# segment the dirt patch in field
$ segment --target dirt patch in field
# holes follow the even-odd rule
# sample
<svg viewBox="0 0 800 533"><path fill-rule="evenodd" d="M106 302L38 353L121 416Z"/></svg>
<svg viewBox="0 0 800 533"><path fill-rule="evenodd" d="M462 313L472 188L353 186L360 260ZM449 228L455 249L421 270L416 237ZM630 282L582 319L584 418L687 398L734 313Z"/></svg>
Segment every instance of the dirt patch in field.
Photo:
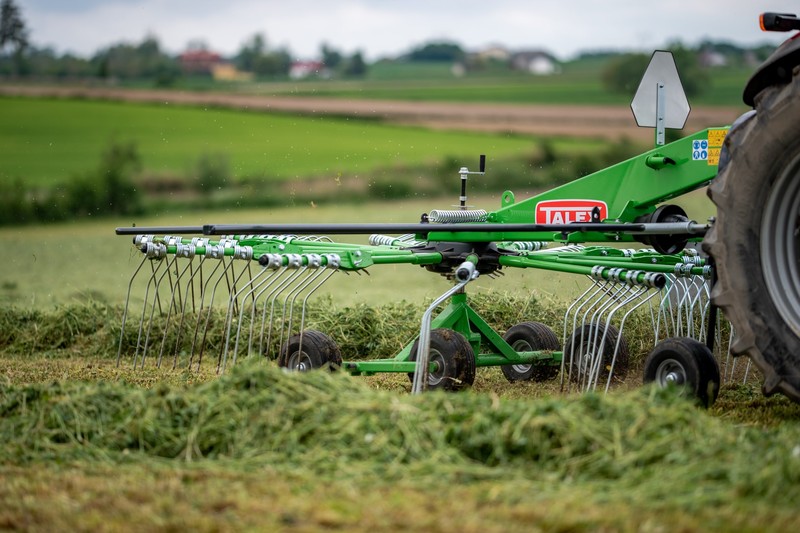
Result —
<svg viewBox="0 0 800 533"><path fill-rule="evenodd" d="M312 115L331 115L375 119L393 123L431 128L524 134L618 139L623 136L646 141L653 139L653 129L636 127L631 111L625 106L541 105L429 102L307 97L245 95L233 93L194 92L171 90L149 90L91 87L8 86L0 86L0 95L66 98L83 98L232 108L271 112L282 112ZM693 109L687 123L688 131L729 124L743 111L738 107L706 107Z"/></svg>

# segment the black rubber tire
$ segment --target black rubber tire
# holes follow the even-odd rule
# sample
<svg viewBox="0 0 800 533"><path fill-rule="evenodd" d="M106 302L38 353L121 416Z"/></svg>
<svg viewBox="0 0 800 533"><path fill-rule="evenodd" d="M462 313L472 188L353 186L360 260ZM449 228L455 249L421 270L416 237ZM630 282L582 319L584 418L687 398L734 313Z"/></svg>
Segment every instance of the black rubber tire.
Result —
<svg viewBox="0 0 800 533"><path fill-rule="evenodd" d="M712 292L713 302L722 309L737 333L730 350L736 355L747 354L764 374L763 392L767 395L780 392L800 403L800 248L800 214L797 210L800 203L800 71L796 67L790 84L765 88L755 99L756 115L732 129L724 142L725 165L707 190L718 211L716 222L704 241L703 249L714 258L719 279Z"/></svg>
<svg viewBox="0 0 800 533"><path fill-rule="evenodd" d="M547 326L538 322L529 321L516 324L508 330L502 338L517 352L530 351L560 351L560 341L554 332ZM500 367L504 375L510 382L523 381L543 381L553 378L558 374L559 366L543 363L537 364L504 365Z"/></svg>
<svg viewBox="0 0 800 533"><path fill-rule="evenodd" d="M300 334L293 335L282 345L278 360L279 366L296 371L306 371L323 368L333 371L342 366L342 357L339 349L335 342L327 335L315 330L306 330L302 335L302 347Z"/></svg>
<svg viewBox="0 0 800 533"><path fill-rule="evenodd" d="M643 382L648 383L655 383L658 387L681 386L685 388L686 393L696 398L702 406L708 407L715 402L720 386L720 376L718 364L706 345L694 339L686 337L676 337L663 340L654 348L645 360Z"/></svg>
<svg viewBox="0 0 800 533"><path fill-rule="evenodd" d="M457 391L471 387L474 382L476 374L476 364L474 351L469 343L462 334L453 330L444 328L440 328L431 330L430 343L430 362L438 363L438 370L429 373L427 389L434 390ZM419 339L413 343L409 360L416 361ZM410 372L409 377L413 381L414 374Z"/></svg>
<svg viewBox="0 0 800 533"><path fill-rule="evenodd" d="M587 353L587 350L595 351L597 347L593 344L602 340L604 333L607 329L606 339L603 348L602 366L599 377L598 386L606 381L613 361L613 373L612 382L620 382L624 380L629 369L630 359L628 343L623 335L620 341L619 349L615 362L613 359L614 351L621 332L614 326L600 322L594 327L590 324L586 324L574 331L564 347L563 358L565 362L567 371L573 381L577 380L582 359L581 354ZM572 369L568 368L572 360Z"/></svg>

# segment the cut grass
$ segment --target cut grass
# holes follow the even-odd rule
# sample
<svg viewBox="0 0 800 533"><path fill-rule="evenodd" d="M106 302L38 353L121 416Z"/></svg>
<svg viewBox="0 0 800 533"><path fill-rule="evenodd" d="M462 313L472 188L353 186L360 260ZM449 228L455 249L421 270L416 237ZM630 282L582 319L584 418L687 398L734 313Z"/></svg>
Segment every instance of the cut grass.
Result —
<svg viewBox="0 0 800 533"><path fill-rule="evenodd" d="M799 521L793 505L800 493L800 462L795 451L800 431L785 410L777 427L746 427L700 411L668 391L642 390L619 394L510 400L486 393L406 395L376 390L342 374L288 374L258 363L239 366L230 374L204 384L179 386L157 385L147 391L125 383L64 382L0 387L0 469L4 478L0 521L5 527L79 529L142 527L240 528L342 528L350 530L397 529L503 531L511 529L575 530L664 528L694 530L795 530Z"/></svg>

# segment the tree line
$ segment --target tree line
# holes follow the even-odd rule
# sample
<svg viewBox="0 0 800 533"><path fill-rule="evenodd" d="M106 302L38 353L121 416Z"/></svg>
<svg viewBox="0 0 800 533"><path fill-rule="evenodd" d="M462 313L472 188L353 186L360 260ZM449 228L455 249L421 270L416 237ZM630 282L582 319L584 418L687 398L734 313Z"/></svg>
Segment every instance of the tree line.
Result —
<svg viewBox="0 0 800 533"><path fill-rule="evenodd" d="M32 43L20 10L13 0L3 0L0 4L0 77L59 79L72 79L91 78L125 80L153 80L156 86L168 86L185 76L199 74L185 72L178 56L167 53L154 35L147 36L139 43L117 43L101 49L89 58L82 57L68 53L60 54L50 47L39 47ZM235 55L224 59L241 71L251 73L262 78L284 78L288 76L293 62L291 52L285 48L271 48L263 34L255 34L246 40ZM365 75L368 67L360 50L348 56L326 44L321 47L320 54L329 76L358 77ZM208 47L201 40L189 44L189 50L204 50ZM198 75L208 76L207 72Z"/></svg>

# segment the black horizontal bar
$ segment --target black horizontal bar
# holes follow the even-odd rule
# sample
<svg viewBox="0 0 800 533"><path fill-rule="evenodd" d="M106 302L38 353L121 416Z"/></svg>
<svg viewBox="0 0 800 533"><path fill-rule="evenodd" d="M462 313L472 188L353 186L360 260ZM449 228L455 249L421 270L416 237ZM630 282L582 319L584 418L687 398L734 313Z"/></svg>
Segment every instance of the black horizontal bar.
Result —
<svg viewBox="0 0 800 533"><path fill-rule="evenodd" d="M436 232L464 232L468 233L481 232L521 233L538 232L644 232L645 225L636 223L620 224L588 223L552 224L455 223L451 224L397 223L377 223L373 224L351 223L332 223L330 224L211 224L200 226L122 227L116 229L117 235L154 234L192 234L215 235L244 234L269 234L273 235L290 234L302 235L319 234L340 234L363 235L375 233L390 234L402 234L406 233L425 234Z"/></svg>

